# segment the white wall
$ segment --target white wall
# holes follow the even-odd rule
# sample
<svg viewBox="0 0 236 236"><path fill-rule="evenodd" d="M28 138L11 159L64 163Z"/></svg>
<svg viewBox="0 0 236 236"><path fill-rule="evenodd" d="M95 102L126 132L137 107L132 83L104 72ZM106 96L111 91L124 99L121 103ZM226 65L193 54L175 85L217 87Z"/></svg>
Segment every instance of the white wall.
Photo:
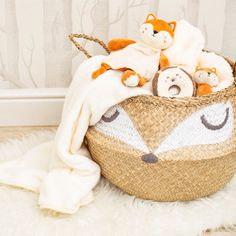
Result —
<svg viewBox="0 0 236 236"><path fill-rule="evenodd" d="M145 16L150 12L156 13L159 17L169 21L185 18L202 30L206 38L206 47L229 56L236 59L236 20L236 0L118 0L8 0L0 0L0 88L67 87L76 68L85 58L67 39L67 35L72 32L76 32L90 34L97 36L105 41L111 38L118 37L126 37L134 39L138 39L138 28L141 22L145 21ZM91 53L95 54L104 52L102 50L86 42L82 42Z"/></svg>

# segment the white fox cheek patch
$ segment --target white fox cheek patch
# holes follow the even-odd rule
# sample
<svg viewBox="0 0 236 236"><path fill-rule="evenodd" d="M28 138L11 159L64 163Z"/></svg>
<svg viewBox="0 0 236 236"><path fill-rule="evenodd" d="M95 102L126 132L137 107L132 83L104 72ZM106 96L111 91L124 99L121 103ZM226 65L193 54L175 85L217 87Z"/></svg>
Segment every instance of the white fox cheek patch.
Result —
<svg viewBox="0 0 236 236"><path fill-rule="evenodd" d="M129 145L134 148L147 154L152 153L158 156L158 154L173 150L196 145L204 145L219 144L224 142L231 138L233 132L234 122L234 117L232 105L229 101L225 103L218 103L203 108L193 113L181 122L167 134L163 141L153 150L150 149L136 128L129 116L123 108L118 105L111 108L104 114L102 118L94 127L97 131Z"/></svg>
<svg viewBox="0 0 236 236"><path fill-rule="evenodd" d="M136 149L140 150L148 154L149 150L147 146L135 127L133 123L126 112L120 106L116 105L108 110L102 117L100 121L95 125L95 129L100 132L123 142L131 146Z"/></svg>
<svg viewBox="0 0 236 236"><path fill-rule="evenodd" d="M228 103L220 103L216 104L203 108L196 112L195 112L183 121L177 125L177 126L165 139L155 150L154 153L156 154L180 148L185 147L196 145L202 145L219 144L224 142L232 137L234 122L234 118L233 109L231 103L227 102Z"/></svg>

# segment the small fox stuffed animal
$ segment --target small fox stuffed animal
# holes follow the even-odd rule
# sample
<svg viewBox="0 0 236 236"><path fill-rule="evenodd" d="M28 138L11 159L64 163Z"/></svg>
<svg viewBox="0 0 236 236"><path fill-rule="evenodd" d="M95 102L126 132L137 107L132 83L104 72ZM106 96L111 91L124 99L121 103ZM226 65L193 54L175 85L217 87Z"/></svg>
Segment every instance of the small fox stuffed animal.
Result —
<svg viewBox="0 0 236 236"><path fill-rule="evenodd" d="M212 89L212 88L217 86L219 83L219 79L216 73L216 68L209 68L197 66L196 71L194 74L194 79L197 84L198 84L197 89L197 96L200 96L209 94L213 92Z"/></svg>
<svg viewBox="0 0 236 236"><path fill-rule="evenodd" d="M158 69L158 67L163 68L169 66L169 62L162 52L162 50L167 49L171 44L173 40L176 22L172 22L168 23L162 20L156 18L156 16L150 13L147 17L145 22L141 25L140 30L140 35L141 41L137 42L133 40L127 39L113 39L108 43L108 47L111 52L103 61L100 68L93 72L92 78L95 79L106 71L111 69L118 70L123 72L122 79L123 84L130 87L142 86L149 80L153 78L155 74Z"/></svg>

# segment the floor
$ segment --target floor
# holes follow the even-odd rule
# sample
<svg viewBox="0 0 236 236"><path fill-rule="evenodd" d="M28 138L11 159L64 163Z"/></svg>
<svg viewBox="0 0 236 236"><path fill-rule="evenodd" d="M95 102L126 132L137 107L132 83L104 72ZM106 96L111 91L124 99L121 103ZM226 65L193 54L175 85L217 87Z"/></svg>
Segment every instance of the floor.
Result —
<svg viewBox="0 0 236 236"><path fill-rule="evenodd" d="M45 126L43 127L0 127L0 142L2 142L8 139L15 138L22 138L22 137L27 135L30 134L35 131L46 130L55 130L56 127L52 126Z"/></svg>
<svg viewBox="0 0 236 236"><path fill-rule="evenodd" d="M42 130L44 131L46 130L51 131L55 130L56 127L50 126L46 126L44 127L0 127L0 142L3 142L7 140L7 139L16 138L21 138L33 133L33 132ZM203 234L206 236L208 235L217 236L236 236L236 232L231 232L231 233L223 231L222 229L218 231L213 233L207 233Z"/></svg>

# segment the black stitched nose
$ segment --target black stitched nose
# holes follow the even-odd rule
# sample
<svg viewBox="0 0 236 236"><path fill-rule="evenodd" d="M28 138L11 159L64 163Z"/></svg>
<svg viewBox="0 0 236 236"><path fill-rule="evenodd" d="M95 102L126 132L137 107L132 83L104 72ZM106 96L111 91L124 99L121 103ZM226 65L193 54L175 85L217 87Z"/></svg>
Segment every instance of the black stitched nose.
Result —
<svg viewBox="0 0 236 236"><path fill-rule="evenodd" d="M152 153L148 153L150 154L146 154L141 157L144 162L149 163L154 163L158 162L158 158Z"/></svg>
<svg viewBox="0 0 236 236"><path fill-rule="evenodd" d="M172 78L171 81L174 82L175 80L175 78Z"/></svg>

